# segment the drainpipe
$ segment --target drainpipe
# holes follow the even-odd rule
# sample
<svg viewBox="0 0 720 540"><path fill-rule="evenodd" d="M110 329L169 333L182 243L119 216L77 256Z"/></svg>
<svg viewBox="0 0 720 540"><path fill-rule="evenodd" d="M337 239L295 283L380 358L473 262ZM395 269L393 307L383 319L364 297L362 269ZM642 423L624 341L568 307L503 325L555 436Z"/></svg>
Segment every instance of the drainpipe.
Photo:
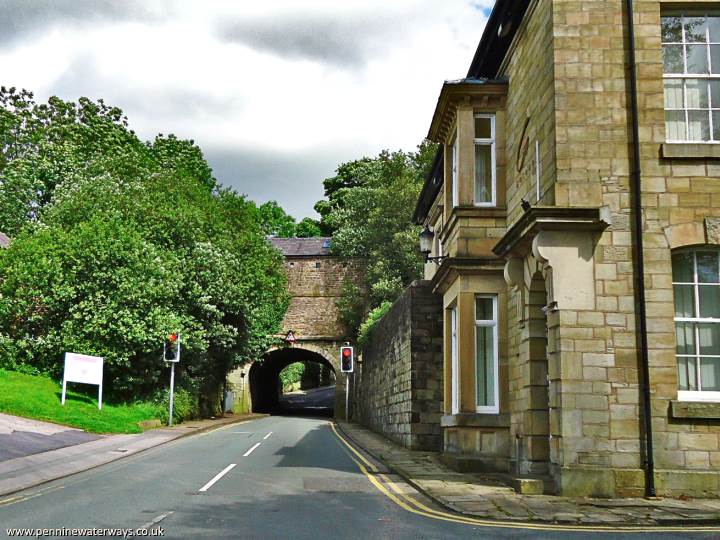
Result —
<svg viewBox="0 0 720 540"><path fill-rule="evenodd" d="M632 155L631 182L634 225L633 235L636 253L635 270L635 285L638 329L640 341L642 384L643 420L645 435L646 464L645 471L646 480L645 485L646 497L656 497L654 469L651 399L649 379L649 362L647 332L646 301L644 278L643 232L641 189L641 177L638 114L637 83L637 77L635 59L635 45L633 15L633 0L625 0L625 6L628 23L628 33L629 47L628 58L630 73L630 92L632 123Z"/></svg>

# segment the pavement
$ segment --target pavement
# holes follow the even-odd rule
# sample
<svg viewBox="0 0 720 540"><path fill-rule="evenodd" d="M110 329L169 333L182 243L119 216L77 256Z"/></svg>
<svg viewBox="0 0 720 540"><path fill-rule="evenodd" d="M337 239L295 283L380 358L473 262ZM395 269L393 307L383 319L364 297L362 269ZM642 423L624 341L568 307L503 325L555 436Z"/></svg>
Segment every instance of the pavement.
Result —
<svg viewBox="0 0 720 540"><path fill-rule="evenodd" d="M188 435L192 435L248 419L248 415L227 415L221 418L186 422L177 426L154 429L140 434L118 435L98 435L60 425L7 415L0 413L0 496L9 494L111 462Z"/></svg>
<svg viewBox="0 0 720 540"><path fill-rule="evenodd" d="M590 526L644 526L659 527L671 525L678 526L720 526L720 499L693 499L689 500L628 498L618 499L574 498L543 495L522 495L500 481L500 475L467 474L455 472L441 463L436 452L411 451L355 423L339 422L339 429L358 446L378 460L412 486L443 507L463 515L488 520Z"/></svg>

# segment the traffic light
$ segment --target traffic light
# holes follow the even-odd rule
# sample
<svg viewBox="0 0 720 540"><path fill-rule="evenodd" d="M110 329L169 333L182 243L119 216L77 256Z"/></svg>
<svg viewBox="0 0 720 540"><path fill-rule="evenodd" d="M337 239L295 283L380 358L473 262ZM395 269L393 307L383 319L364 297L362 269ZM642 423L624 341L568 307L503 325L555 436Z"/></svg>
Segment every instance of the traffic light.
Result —
<svg viewBox="0 0 720 540"><path fill-rule="evenodd" d="M180 354L180 343L179 334L175 333L168 335L164 343L163 352L163 357L165 361L172 362L178 362Z"/></svg>
<svg viewBox="0 0 720 540"><path fill-rule="evenodd" d="M341 372L349 373L353 372L354 364L354 360L353 347L349 346L341 346L340 350Z"/></svg>

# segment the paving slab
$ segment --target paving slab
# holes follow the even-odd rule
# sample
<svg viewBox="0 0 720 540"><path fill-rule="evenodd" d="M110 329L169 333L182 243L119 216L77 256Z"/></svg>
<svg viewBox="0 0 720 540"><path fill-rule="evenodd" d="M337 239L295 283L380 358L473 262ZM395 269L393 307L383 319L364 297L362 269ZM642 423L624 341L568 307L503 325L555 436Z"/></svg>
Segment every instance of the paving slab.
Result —
<svg viewBox="0 0 720 540"><path fill-rule="evenodd" d="M442 506L462 514L489 520L592 525L625 526L720 525L720 501L712 499L679 500L675 499L600 499L563 497L548 495L522 495L490 475L458 473L449 469L439 461L437 453L408 450L382 436L354 423L338 422L339 429L352 441L401 477L409 484Z"/></svg>

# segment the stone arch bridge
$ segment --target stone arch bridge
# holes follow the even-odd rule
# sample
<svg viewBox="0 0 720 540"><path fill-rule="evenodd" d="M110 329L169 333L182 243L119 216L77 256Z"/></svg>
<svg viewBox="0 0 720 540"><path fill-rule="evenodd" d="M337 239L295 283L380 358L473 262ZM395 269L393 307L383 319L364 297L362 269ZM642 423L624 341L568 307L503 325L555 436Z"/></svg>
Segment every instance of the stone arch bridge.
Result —
<svg viewBox="0 0 720 540"><path fill-rule="evenodd" d="M261 361L239 369L230 375L230 381L236 388L240 376L245 380L239 382L249 389L252 412L271 412L278 407L280 394L279 374L284 367L296 361L316 362L335 371L335 415L344 415L345 377L340 376L339 359L339 347L348 340L347 329L338 321L338 309L336 303L341 294L343 283L346 279L362 287L362 260L348 260L330 254L330 237L314 238L271 238L272 245L283 253L291 301L282 323L281 332L278 337L284 338L290 331L296 339L293 343L267 351Z"/></svg>

